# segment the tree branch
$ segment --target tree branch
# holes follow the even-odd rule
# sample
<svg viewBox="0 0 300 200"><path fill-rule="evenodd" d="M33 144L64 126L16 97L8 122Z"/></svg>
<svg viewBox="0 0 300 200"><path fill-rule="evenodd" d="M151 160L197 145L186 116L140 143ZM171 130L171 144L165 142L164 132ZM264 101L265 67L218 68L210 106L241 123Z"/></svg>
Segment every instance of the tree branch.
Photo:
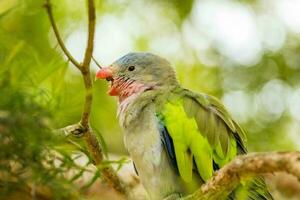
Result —
<svg viewBox="0 0 300 200"><path fill-rule="evenodd" d="M86 141L88 149L89 155L90 153L93 159L93 164L98 168L99 168L102 173L102 176L105 181L118 192L123 195L127 196L128 198L130 194L130 190L131 186L124 183L118 176L111 166L108 165L107 167L101 167L101 164L104 160L102 148L101 148L100 144L95 135L90 127L87 128L89 129L84 128L81 123L77 123L54 131L56 132L54 133L67 137L73 136L76 137L84 137Z"/></svg>
<svg viewBox="0 0 300 200"><path fill-rule="evenodd" d="M262 175L268 173L281 172L285 172L295 176L300 182L300 152L272 152L268 153L256 153L244 155L239 156L219 170L211 179L192 195L182 198L182 200L188 200L197 199L201 200L210 199L220 199L225 196L229 194L241 181L250 177L255 176Z"/></svg>
<svg viewBox="0 0 300 200"><path fill-rule="evenodd" d="M95 23L96 16L95 15L95 9L94 0L87 0L88 10L88 34L87 45L85 53L81 71L84 79L84 83L86 91L85 101L81 120L81 123L83 127L88 127L89 119L91 111L92 101L92 83L90 71L90 64L93 52L94 43Z"/></svg>
<svg viewBox="0 0 300 200"><path fill-rule="evenodd" d="M58 42L59 45L64 53L67 57L78 69L81 69L81 66L71 54L66 47L61 37L55 22L52 11L52 6L50 2L50 0L45 0L44 6L46 9L50 22L56 38Z"/></svg>
<svg viewBox="0 0 300 200"><path fill-rule="evenodd" d="M80 137L84 137L87 144L88 150L92 156L94 164L99 167L103 160L103 153L98 141L89 124L91 110L93 97L92 90L92 82L90 70L90 64L92 57L94 44L95 26L96 16L94 0L87 0L88 12L88 33L87 46L85 52L83 61L81 65L74 59L66 48L61 38L56 26L51 7L50 0L45 0L45 6L53 29L56 37L60 46L65 54L69 59L81 72L83 77L85 89L85 98L83 110L81 119L79 124L71 125L61 130L67 135L71 134ZM109 167L101 168L102 176L107 183L111 186L117 191L122 194L128 195L128 191L123 182L119 178L116 173L111 166L107 166Z"/></svg>

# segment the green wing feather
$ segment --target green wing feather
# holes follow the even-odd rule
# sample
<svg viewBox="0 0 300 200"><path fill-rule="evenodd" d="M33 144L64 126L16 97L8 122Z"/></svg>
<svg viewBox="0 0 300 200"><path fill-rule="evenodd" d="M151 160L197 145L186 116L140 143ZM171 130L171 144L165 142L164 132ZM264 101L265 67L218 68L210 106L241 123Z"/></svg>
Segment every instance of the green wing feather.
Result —
<svg viewBox="0 0 300 200"><path fill-rule="evenodd" d="M194 157L201 176L206 179L210 178L212 174L212 152L209 144L207 140L200 134L195 121L193 118L187 116L183 107L183 102L181 98L175 102L165 104L162 114L164 115L164 122L167 128L169 133L173 140L177 164L180 175L184 181L189 182L192 180L193 162L193 157ZM205 165L202 164L205 163Z"/></svg>
<svg viewBox="0 0 300 200"><path fill-rule="evenodd" d="M193 160L194 159L199 173L202 179L206 181L213 175L213 162L217 163L220 168L237 155L237 146L236 137L240 138L239 145L244 145L243 143L245 136L242 130L231 118L229 114L221 103L216 98L202 94L197 94L187 90L182 90L172 96L165 105L162 111L164 118L164 122L174 143L175 153L178 168L180 175L184 181L189 182L192 180Z"/></svg>

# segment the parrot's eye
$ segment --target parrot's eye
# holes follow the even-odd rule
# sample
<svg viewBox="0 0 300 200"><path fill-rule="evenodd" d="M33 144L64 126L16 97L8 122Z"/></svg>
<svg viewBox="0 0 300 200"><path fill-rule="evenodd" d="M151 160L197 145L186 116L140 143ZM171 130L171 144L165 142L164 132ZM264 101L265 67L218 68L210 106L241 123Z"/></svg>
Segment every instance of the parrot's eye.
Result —
<svg viewBox="0 0 300 200"><path fill-rule="evenodd" d="M132 71L135 70L135 66L129 66L128 69L128 71Z"/></svg>

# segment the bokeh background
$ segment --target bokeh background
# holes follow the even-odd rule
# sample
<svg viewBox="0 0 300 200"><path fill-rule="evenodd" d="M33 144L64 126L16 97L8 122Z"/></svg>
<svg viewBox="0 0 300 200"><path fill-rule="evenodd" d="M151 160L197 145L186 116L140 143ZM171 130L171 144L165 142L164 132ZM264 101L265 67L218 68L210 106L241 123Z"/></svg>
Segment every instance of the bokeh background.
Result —
<svg viewBox="0 0 300 200"><path fill-rule="evenodd" d="M300 150L300 0L188 0L184 1L176 0L110 0L104 1L96 0L97 19L94 56L102 66L108 65L126 53L136 51L147 51L155 53L168 59L176 70L179 82L185 87L200 92L205 92L220 98L235 119L240 123L247 133L249 151L279 151ZM62 141L52 134L50 130L73 124L79 120L83 104L84 90L81 76L77 69L67 61L56 41L43 5L44 0L0 0L0 172L0 194L4 197L13 191L29 192L28 198L39 198L37 193L32 194L32 188L36 185L45 185L50 188L44 189L50 198L63 198L73 195L80 199L84 193L79 192L64 179L62 174L75 167L69 147L56 147ZM120 156L127 155L122 139L122 133L116 118L116 99L107 95L107 82L97 80L94 84L94 98L91 123L109 154ZM67 47L77 60L82 60L85 50L87 29L86 0L52 0L54 16ZM279 199L299 199L299 187L295 181L280 176L272 179L274 193L278 191ZM65 171L60 170L61 166L54 163L57 169L50 173L44 162L50 162L53 149L57 151L54 156L61 158ZM91 186L100 175L93 172L94 180L84 187ZM20 189L16 182L20 185L29 184L29 189ZM91 66L94 72L98 69L93 62ZM16 168L21 166L21 172L16 174ZM286 197L280 196L283 192ZM44 156L46 148L48 153Z"/></svg>

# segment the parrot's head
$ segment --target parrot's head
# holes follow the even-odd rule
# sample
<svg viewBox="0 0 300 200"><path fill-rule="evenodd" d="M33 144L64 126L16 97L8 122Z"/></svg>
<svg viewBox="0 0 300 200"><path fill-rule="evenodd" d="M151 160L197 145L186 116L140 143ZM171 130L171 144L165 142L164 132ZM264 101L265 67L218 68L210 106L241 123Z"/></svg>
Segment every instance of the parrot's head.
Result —
<svg viewBox="0 0 300 200"><path fill-rule="evenodd" d="M156 55L149 53L129 53L115 61L114 63L107 67L105 67L99 70L96 75L96 78L101 79L105 79L111 82L110 90L109 91L109 95L114 96L118 96L120 101L122 101L128 97L134 94L139 94L151 90L155 90L172 88L178 85L175 73L170 64L167 60Z"/></svg>

